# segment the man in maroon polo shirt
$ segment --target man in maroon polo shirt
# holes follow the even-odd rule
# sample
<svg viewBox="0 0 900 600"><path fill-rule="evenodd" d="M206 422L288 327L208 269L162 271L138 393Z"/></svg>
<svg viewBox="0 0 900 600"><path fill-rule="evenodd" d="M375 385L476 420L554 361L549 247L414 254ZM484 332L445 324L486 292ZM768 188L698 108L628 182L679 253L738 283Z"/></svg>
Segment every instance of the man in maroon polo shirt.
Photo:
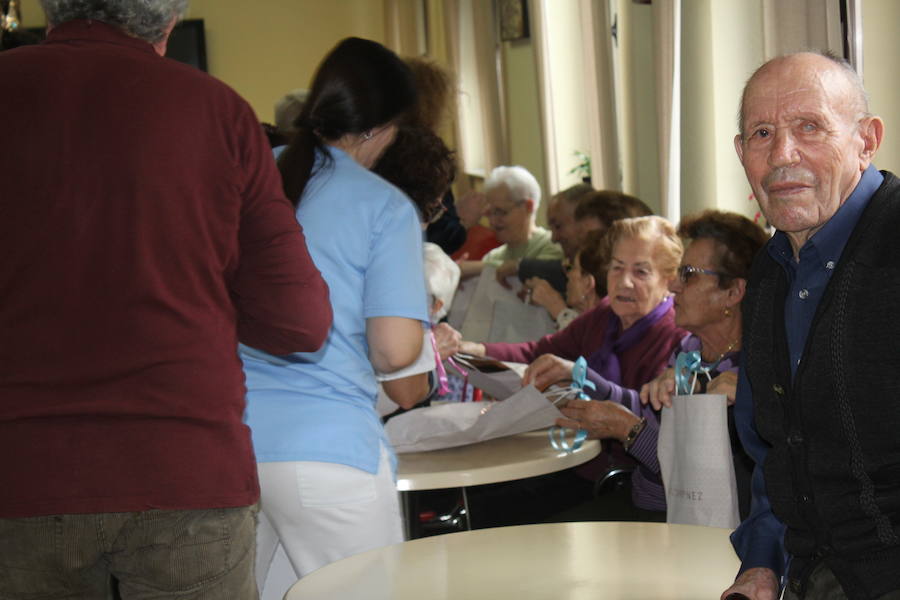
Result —
<svg viewBox="0 0 900 600"><path fill-rule="evenodd" d="M0 53L0 110L5 150L0 159L0 486L0 598L105 598L113 576L123 598L256 598L253 576L254 519L258 488L249 430L242 422L245 392L237 341L278 354L318 349L332 322L327 287L312 262L258 122L248 104L227 86L197 70L162 57L168 36L187 0L42 0L50 28L47 42Z"/></svg>

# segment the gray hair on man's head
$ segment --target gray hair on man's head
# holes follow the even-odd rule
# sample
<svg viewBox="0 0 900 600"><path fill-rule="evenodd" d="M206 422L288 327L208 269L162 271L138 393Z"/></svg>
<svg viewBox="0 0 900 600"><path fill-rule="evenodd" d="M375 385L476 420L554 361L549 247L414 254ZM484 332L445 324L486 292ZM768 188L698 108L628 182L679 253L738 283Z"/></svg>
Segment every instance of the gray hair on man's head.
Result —
<svg viewBox="0 0 900 600"><path fill-rule="evenodd" d="M859 118L870 116L869 107L869 96L864 86L862 78L850 62L828 50L810 50L812 51L798 52L779 56L766 62L756 69L746 82L741 96L738 114L738 132L743 138L744 132L744 115L747 92L754 79L770 65L777 62L786 60L799 55L806 54L818 55L832 62L844 76L851 87L853 100L856 104L856 108Z"/></svg>
<svg viewBox="0 0 900 600"><path fill-rule="evenodd" d="M500 166L493 169L485 182L484 187L485 193L496 187L504 186L509 191L513 201L520 202L530 199L534 204L533 214L537 213L541 198L541 188L534 176L528 170L521 166Z"/></svg>
<svg viewBox="0 0 900 600"><path fill-rule="evenodd" d="M187 8L188 0L40 0L50 25L55 26L75 19L88 19L100 21L120 28L130 35L154 44L162 41L165 37L167 29L173 18L181 18Z"/></svg>
<svg viewBox="0 0 900 600"><path fill-rule="evenodd" d="M432 317L436 323L448 313L459 282L461 273L459 265L455 262L438 246L432 243L424 243L424 267L426 286L427 291L433 298L441 301L442 305Z"/></svg>

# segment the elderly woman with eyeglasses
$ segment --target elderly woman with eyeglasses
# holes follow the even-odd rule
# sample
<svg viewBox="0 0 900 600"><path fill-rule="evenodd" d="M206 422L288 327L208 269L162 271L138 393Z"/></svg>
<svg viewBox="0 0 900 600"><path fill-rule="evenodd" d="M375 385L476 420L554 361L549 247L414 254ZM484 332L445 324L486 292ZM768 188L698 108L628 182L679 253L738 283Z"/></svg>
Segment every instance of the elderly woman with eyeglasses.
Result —
<svg viewBox="0 0 900 600"><path fill-rule="evenodd" d="M636 390L665 370L668 358L686 333L675 325L673 303L667 288L674 278L684 248L674 226L659 215L616 220L603 238L608 294L598 305L582 314L563 330L535 341L515 344L459 342L461 352L515 362L530 363L523 378L525 384L534 383L540 390L556 382L572 380L574 363L580 356L586 359L588 368L587 377L596 387L596 398L622 398L620 386ZM604 444L606 450L599 457L576 469L582 480L597 481L614 469L635 467L636 462L627 456L620 442ZM636 395L628 405L634 412L654 413L649 407L642 407ZM444 334L439 327L435 334Z"/></svg>
<svg viewBox="0 0 900 600"><path fill-rule="evenodd" d="M459 260L463 278L480 275L485 266L499 268L506 263L513 263L525 258L560 260L564 257L562 248L554 242L550 231L535 224L541 197L541 188L534 176L522 166L500 166L493 169L484 183L486 210L490 226L501 245L486 253L481 260Z"/></svg>
<svg viewBox="0 0 900 600"><path fill-rule="evenodd" d="M662 488L657 457L658 411L663 405L670 405L675 390L673 366L677 353L699 350L702 367L708 371L708 377L699 377L695 393L724 393L733 404L737 380L741 333L741 305L753 257L768 239L766 233L749 219L733 213L708 211L697 216L684 219L678 229L680 235L690 241L670 290L674 296L676 325L690 332L678 345L670 360L670 368L642 388L639 395L636 390L613 386L607 402L572 400L562 410L566 418L558 420L559 426L586 429L591 437L618 439L640 463L632 478L633 501L638 507L660 511L665 510L665 496ZM729 409L729 418L742 513L749 511L749 477L753 467L737 440Z"/></svg>

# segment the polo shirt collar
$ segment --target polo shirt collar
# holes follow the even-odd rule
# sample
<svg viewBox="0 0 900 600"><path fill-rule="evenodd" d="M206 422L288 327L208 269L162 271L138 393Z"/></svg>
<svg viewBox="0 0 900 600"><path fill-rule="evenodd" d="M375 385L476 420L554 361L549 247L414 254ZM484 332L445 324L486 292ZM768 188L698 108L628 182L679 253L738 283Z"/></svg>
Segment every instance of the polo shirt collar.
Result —
<svg viewBox="0 0 900 600"><path fill-rule="evenodd" d="M81 40L95 42L96 41L115 44L155 53L153 46L147 41L129 35L118 27L96 20L78 19L63 23L53 28L47 36L45 43L67 42Z"/></svg>

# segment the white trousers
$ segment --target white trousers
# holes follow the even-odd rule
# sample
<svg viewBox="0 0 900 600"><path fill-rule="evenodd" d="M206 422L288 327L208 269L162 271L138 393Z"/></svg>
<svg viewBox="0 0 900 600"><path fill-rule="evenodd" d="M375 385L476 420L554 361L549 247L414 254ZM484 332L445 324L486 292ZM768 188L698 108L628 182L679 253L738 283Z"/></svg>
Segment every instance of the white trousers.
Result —
<svg viewBox="0 0 900 600"><path fill-rule="evenodd" d="M260 508L257 536L256 577L261 597L281 598L288 589L283 578L270 578L269 584L285 588L276 590L265 588L273 558L280 545L285 552L298 579L320 567L354 554L403 541L402 514L387 452L382 447L378 471L375 475L342 464L318 462L266 462L257 464L261 490Z"/></svg>

